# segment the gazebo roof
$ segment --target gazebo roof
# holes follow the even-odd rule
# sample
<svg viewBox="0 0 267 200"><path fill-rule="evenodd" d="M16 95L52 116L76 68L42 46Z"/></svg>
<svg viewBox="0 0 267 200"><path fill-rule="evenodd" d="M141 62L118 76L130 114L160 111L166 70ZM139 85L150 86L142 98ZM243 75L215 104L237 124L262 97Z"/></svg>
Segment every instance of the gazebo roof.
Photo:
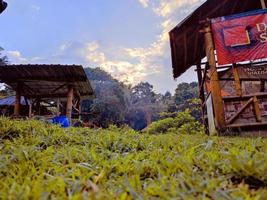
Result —
<svg viewBox="0 0 267 200"><path fill-rule="evenodd" d="M199 32L199 21L204 20L208 18L213 18L254 10L261 9L261 4L260 0L208 0L203 4L184 20L172 30L169 32L170 38L171 50L172 56L172 60L173 74L174 78L178 77L188 69L192 66L197 64L205 57L204 44L204 39Z"/></svg>
<svg viewBox="0 0 267 200"><path fill-rule="evenodd" d="M73 85L77 93L82 97L87 97L93 95L93 90L89 81L82 66L78 65L33 65L8 65L0 66L0 82L4 83L12 87L13 90L17 90L19 86L21 89L21 95L30 98L55 98L66 97L69 85Z"/></svg>

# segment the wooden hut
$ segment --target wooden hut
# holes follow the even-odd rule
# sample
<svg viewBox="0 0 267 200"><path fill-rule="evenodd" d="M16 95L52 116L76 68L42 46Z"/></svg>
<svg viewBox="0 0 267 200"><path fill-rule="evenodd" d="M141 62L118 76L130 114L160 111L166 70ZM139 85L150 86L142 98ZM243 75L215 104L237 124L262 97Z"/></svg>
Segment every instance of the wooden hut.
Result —
<svg viewBox="0 0 267 200"><path fill-rule="evenodd" d="M0 67L0 82L4 83L10 86L16 93L14 111L14 116L19 117L21 113L21 97L24 96L27 102L31 102L29 106L29 118L34 114L38 115L42 114L41 109L44 104L56 107L58 114L62 114L67 116L70 120L72 117L72 111L75 110L79 117L81 113L81 100L87 98L93 97L93 90L82 66L72 65L5 65ZM34 109L35 113L32 113Z"/></svg>
<svg viewBox="0 0 267 200"><path fill-rule="evenodd" d="M208 0L197 9L170 32L170 40L172 57L173 77L177 78L192 66L196 66L199 84L199 95L202 105L203 120L209 134L232 134L236 133L254 135L267 135L267 60L263 56L258 59L251 58L252 53L257 58L257 52L267 52L266 45L255 50L251 46L255 45L255 41L251 40L250 29L254 28L245 25L246 21L241 19L248 17L262 15L266 16L266 0ZM240 62L223 62L219 53L224 48L216 44L218 37L223 40L230 55L234 61L236 50L240 51L253 49L247 57ZM245 36L244 38L241 33L238 38L239 44L235 45L230 36L228 41L226 35L234 30L244 32ZM263 27L261 36L265 38L267 43L267 21L262 23L257 24L258 31ZM216 36L215 25L218 22L224 23L219 36ZM232 26L230 25L234 19L240 20L238 25ZM263 46L265 39L258 43Z"/></svg>

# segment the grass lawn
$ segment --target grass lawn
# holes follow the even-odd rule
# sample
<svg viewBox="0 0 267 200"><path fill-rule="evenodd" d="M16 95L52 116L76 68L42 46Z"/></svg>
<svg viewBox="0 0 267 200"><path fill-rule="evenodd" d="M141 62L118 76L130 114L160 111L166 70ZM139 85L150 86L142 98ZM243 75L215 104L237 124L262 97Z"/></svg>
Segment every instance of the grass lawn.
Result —
<svg viewBox="0 0 267 200"><path fill-rule="evenodd" d="M188 135L172 132L159 135L142 134L127 128L120 129L113 127L106 130L93 130L82 128L63 129L56 126L46 125L36 121L19 122L1 118L0 123L0 199L131 199L234 199L267 199L267 140L260 138L229 138L209 137L202 134L196 135Z"/></svg>

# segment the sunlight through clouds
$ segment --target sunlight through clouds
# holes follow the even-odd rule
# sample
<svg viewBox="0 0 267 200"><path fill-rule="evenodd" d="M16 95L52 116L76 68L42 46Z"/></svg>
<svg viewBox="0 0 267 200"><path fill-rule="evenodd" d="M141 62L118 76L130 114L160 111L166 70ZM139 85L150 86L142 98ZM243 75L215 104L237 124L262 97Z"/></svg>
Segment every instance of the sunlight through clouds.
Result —
<svg viewBox="0 0 267 200"><path fill-rule="evenodd" d="M167 67L171 70L171 66L166 66L165 61L170 59L169 34L168 34L171 29L184 18L185 14L188 14L192 9L200 4L204 0L182 0L178 1L170 0L153 1L147 0L138 0L145 9L150 9L161 18L160 27L161 33L156 37L156 41L145 47L130 48L121 46L119 47L122 51L117 52L123 54L124 59L118 60L108 56L105 52L105 47L100 45L95 41L87 43L83 47L79 49L80 55L86 62L90 66L99 66L121 81L126 81L126 82L134 85L141 81L146 80L146 77L162 73Z"/></svg>
<svg viewBox="0 0 267 200"><path fill-rule="evenodd" d="M143 80L144 78L149 72L148 70L152 71L149 67L144 65L146 64L142 62L142 57L141 59L138 55L137 57L140 61L138 63L134 63L129 61L131 57L126 54L125 55L125 60L116 60L109 57L104 53L104 48L100 46L96 41L85 44L82 48L81 47L78 51L81 57L84 59L88 66L96 66L100 67L106 71L110 73L116 78L121 81L128 82L126 83L132 84L136 84Z"/></svg>
<svg viewBox="0 0 267 200"><path fill-rule="evenodd" d="M184 7L190 8L192 6L196 5L200 2L203 2L203 0L161 0L158 7L153 8L154 12L158 15L164 17L166 17L173 14L173 13L179 9L183 8Z"/></svg>
<svg viewBox="0 0 267 200"><path fill-rule="evenodd" d="M142 5L144 7L148 7L149 5L149 1L151 0L139 0L139 1Z"/></svg>

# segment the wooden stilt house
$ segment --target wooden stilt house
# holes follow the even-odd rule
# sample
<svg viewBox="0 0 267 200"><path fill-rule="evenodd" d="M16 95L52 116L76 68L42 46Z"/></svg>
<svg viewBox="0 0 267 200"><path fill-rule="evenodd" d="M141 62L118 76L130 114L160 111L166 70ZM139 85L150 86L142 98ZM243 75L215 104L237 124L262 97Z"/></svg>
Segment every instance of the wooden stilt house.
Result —
<svg viewBox="0 0 267 200"><path fill-rule="evenodd" d="M41 108L45 105L57 108L57 114L65 115L70 119L72 118L74 110L79 117L81 114L81 100L87 98L93 97L93 90L82 66L72 65L5 65L0 67L0 82L9 85L16 93L13 117L19 117L21 114L21 97L23 96L29 104L29 117L36 115L42 115Z"/></svg>
<svg viewBox="0 0 267 200"><path fill-rule="evenodd" d="M208 0L172 30L169 32L172 56L173 76L177 78L189 68L195 66L198 77L199 85L199 94L202 104L203 121L209 134L224 134L261 135L267 136L267 27L267 19L266 0Z"/></svg>

